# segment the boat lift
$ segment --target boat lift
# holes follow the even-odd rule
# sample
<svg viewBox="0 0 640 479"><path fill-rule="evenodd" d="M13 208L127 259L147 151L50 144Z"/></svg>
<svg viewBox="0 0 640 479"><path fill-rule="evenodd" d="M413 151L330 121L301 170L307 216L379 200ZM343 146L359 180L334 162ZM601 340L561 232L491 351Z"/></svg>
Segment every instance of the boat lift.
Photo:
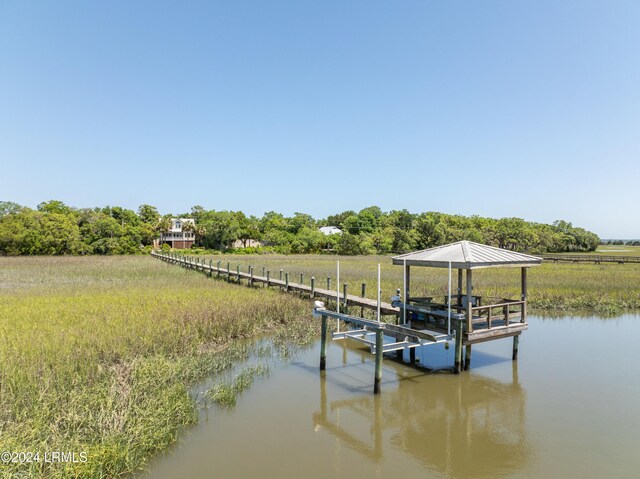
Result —
<svg viewBox="0 0 640 479"><path fill-rule="evenodd" d="M413 329L407 318L406 310L415 311L421 308L401 302L400 293L392 298L392 303L395 307L399 307L402 313L400 317L402 324L392 324L381 321L380 310L380 267L378 263L378 302L377 319L373 320L355 316L340 312L339 290L336 291L337 304L336 311L327 310L323 302L315 300L313 316L322 318L320 370L324 371L326 367L326 350L328 318L336 319L336 330L332 335L333 340L351 339L368 345L375 356L375 370L374 393L378 394L380 390L382 358L385 352L409 350L413 353L418 347L444 343L447 349L450 341L454 340L456 333L451 327L451 320L455 321L458 329L462 327L465 316L459 313L453 313L450 306L446 313L447 327L447 333L438 332L427 329ZM341 321L354 328L341 331L340 326ZM449 298L451 298L451 268L449 268ZM404 269L405 291L406 289L406 263ZM337 262L337 275L339 279L339 262ZM385 342L385 338L391 338L391 342Z"/></svg>

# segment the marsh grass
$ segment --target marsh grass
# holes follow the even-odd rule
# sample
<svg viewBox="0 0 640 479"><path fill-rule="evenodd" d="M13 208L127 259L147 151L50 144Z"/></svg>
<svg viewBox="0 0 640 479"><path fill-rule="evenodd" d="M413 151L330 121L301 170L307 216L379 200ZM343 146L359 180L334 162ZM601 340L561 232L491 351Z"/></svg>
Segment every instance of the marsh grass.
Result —
<svg viewBox="0 0 640 479"><path fill-rule="evenodd" d="M535 310L552 312L585 310L602 314L612 314L640 308L640 264L631 264L543 263L540 267L530 268L528 278L528 294L529 306ZM316 277L316 287L326 288L326 277L331 276L331 288L335 290L336 270L336 260L340 260L341 283L348 282L348 293L360 295L362 282L366 283L366 296L375 298L377 264L381 263L382 277L382 299L387 302L403 282L401 266L392 266L390 256L368 256L342 257L322 255L285 256L281 255L220 255L206 257L216 262L221 259L223 268L229 260L234 271L238 263L244 272L249 265L253 266L255 274L262 275L262 266L271 271L271 277L277 278L281 269L289 274L290 282L299 282L299 275L303 272L305 284L309 284L311 276ZM510 268L498 269L490 268L474 271L474 292L479 295L510 298L520 298L520 268ZM444 297L447 292L448 274L446 269L422 268L413 267L411 271L412 295ZM454 275L453 283L456 288L456 279Z"/></svg>
<svg viewBox="0 0 640 479"><path fill-rule="evenodd" d="M231 381L221 383L214 386L205 392L204 397L214 402L227 407L235 407L238 396L250 388L256 378L267 374L269 370L268 366L264 364L258 364L251 366L247 366Z"/></svg>
<svg viewBox="0 0 640 479"><path fill-rule="evenodd" d="M189 389L193 384L226 371L250 356L245 340L265 335L304 338L315 325L309 316L309 302L269 290L251 290L227 284L145 257L73 257L69 258L33 257L25 258L0 258L0 406L0 451L58 451L87 452L87 463L0 464L1 477L119 477L142 466L148 458L175 442L181 429L198 421L198 405ZM233 385L236 394L250 385L250 376L242 376Z"/></svg>

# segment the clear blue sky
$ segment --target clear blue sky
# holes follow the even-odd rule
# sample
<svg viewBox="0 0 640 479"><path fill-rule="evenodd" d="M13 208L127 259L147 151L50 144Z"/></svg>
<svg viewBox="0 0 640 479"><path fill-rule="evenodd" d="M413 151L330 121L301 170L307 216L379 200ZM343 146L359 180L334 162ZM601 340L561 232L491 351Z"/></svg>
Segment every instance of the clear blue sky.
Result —
<svg viewBox="0 0 640 479"><path fill-rule="evenodd" d="M0 198L34 207L43 200L58 199L76 207L118 205L135 209L142 203L155 204L163 213L188 211L196 203L208 209L234 209L257 215L269 210L309 213L317 217L376 204L385 210L436 211L497 217L514 216L544 223L563 218L606 237L639 238L640 229L640 2L635 1L276 1L178 2L174 1L32 2L0 0Z"/></svg>

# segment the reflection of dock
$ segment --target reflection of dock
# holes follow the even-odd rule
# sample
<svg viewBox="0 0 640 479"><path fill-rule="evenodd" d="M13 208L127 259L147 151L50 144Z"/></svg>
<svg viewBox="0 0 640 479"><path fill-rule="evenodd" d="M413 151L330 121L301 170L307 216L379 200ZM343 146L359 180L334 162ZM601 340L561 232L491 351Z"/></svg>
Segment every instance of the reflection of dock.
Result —
<svg viewBox="0 0 640 479"><path fill-rule="evenodd" d="M508 384L474 375L465 375L453 380L442 377L436 388L426 388L423 381L403 384L382 396L365 395L346 399L330 400L327 393L327 383L331 378L320 376L320 409L313 414L314 428L328 432L343 445L372 461L381 462L388 447L400 449L427 467L435 469L453 478L507 476L526 466L532 455L526 436L526 395L517 380L517 363L513 363L513 382Z"/></svg>

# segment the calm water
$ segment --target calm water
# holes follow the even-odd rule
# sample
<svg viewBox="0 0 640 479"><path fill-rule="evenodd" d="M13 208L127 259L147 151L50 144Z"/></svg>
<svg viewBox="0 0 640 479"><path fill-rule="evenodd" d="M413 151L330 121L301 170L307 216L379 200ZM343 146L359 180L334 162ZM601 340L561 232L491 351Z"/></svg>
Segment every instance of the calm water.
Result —
<svg viewBox="0 0 640 479"><path fill-rule="evenodd" d="M388 477L417 478L526 477L636 478L640 476L640 350L635 343L640 336L640 315L611 319L585 318L543 319L530 316L530 328L521 338L519 363L511 362L511 339L473 346L472 370L457 376L445 373L424 373L390 361L384 361L382 395L373 397L373 358L356 343L330 342L326 375L323 379L318 372L319 344L296 356L291 363L273 368L268 378L259 379L231 410L211 409L200 425L187 432L179 445L152 463L145 478L325 478L332 477L369 478ZM429 367L447 367L453 363L453 347L448 351L439 345L424 348L419 360Z"/></svg>

